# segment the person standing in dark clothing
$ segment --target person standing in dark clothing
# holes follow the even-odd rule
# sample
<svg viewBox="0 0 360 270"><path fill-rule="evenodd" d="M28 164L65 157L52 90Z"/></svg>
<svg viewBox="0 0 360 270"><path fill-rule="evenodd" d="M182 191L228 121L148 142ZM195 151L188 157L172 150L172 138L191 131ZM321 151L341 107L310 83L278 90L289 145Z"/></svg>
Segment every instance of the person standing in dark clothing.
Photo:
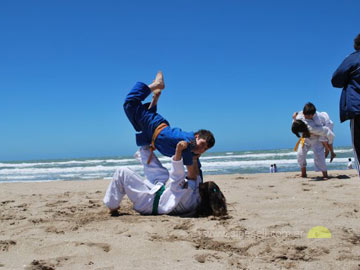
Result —
<svg viewBox="0 0 360 270"><path fill-rule="evenodd" d="M340 121L343 122L350 119L350 125L353 149L355 160L355 165L360 177L360 168L359 164L360 154L360 33L354 40L354 47L355 51L346 57L334 73L331 80L333 87L342 88L342 92L340 100Z"/></svg>

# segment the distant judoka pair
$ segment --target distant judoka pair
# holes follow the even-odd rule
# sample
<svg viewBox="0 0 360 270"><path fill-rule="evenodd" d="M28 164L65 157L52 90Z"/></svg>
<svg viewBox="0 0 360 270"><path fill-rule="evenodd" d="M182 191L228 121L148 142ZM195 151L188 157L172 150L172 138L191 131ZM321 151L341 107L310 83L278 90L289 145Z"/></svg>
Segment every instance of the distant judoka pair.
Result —
<svg viewBox="0 0 360 270"><path fill-rule="evenodd" d="M340 122L350 120L350 125L355 167L360 175L360 87L360 34L358 34L354 40L354 52L347 56L334 73L331 80L333 87L342 88L340 102ZM332 146L333 135L332 130L333 124L329 117L326 113L317 113L314 105L313 108L313 113L305 112L306 108L304 108L304 114L293 115L294 121L292 127L293 132L298 136L302 132L302 143L303 147L298 147L298 162L301 168L302 176L306 178L306 154L311 147L314 152L314 161L316 170L322 171L324 178L328 178L325 161L325 157L323 154L323 146L332 153L330 161L335 157ZM327 145L325 142L325 136L327 139ZM325 143L322 145L321 142Z"/></svg>
<svg viewBox="0 0 360 270"><path fill-rule="evenodd" d="M334 137L333 128L333 123L326 112L317 112L315 107L312 103L308 103L304 106L303 111L293 113L293 117L292 132L298 137L300 137L299 141L295 148L297 152L297 157L298 163L301 169L301 177L307 177L306 168L307 163L306 162L307 152L312 148L314 155L314 163L316 171L322 171L324 180L328 178L327 169L325 159L330 151L330 163L336 156L333 147L333 141Z"/></svg>
<svg viewBox="0 0 360 270"><path fill-rule="evenodd" d="M157 113L157 102L162 90L165 86L162 72L158 72L153 83L148 85L138 82L127 96L124 103L124 109L126 114L136 131L136 144L141 147L137 155L144 167L144 172L146 179L142 179L139 175L127 168L121 168L116 171L104 197L104 203L111 211L112 215L116 215L121 201L126 194L133 203L134 209L143 214L166 214L206 216L211 215L219 216L227 214L226 200L219 187L213 182L203 182L199 159L200 155L213 146L215 142L213 134L207 130L200 130L196 132L185 132L178 128L172 128L167 120ZM153 152L157 148L163 155L171 157L171 168L170 173L162 165ZM151 103L143 104L141 103L153 92L153 99ZM187 164L187 176L183 166Z"/></svg>

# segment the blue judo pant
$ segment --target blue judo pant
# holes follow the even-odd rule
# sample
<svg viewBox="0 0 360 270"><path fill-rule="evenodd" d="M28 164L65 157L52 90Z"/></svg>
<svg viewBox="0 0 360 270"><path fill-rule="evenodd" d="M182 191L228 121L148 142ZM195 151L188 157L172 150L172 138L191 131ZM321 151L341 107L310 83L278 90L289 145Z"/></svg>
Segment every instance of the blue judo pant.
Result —
<svg viewBox="0 0 360 270"><path fill-rule="evenodd" d="M149 103L143 104L142 103L149 95L151 92L150 88L145 84L138 81L126 97L123 107L126 114L129 120L133 126L136 131L141 133L136 134L136 142L138 146L148 145L151 144L152 137L155 130L161 123L166 123L169 127L170 125L167 120L163 118L160 114L156 113L156 106L148 110Z"/></svg>

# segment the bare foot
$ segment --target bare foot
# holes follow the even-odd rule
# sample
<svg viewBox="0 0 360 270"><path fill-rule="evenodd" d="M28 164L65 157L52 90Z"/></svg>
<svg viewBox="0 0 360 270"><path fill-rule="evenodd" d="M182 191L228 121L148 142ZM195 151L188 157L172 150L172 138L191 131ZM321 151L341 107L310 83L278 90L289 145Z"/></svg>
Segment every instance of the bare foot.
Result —
<svg viewBox="0 0 360 270"><path fill-rule="evenodd" d="M333 160L336 156L337 155L333 152L331 153L330 162L332 162Z"/></svg>
<svg viewBox="0 0 360 270"><path fill-rule="evenodd" d="M158 89L161 90L165 88L164 79L164 77L162 71L158 71L158 73L156 75L155 79L152 84L149 85L149 87L151 90L153 92Z"/></svg>
<svg viewBox="0 0 360 270"><path fill-rule="evenodd" d="M153 98L148 108L149 109L157 105L158 100L161 94L161 91L165 88L164 77L162 71L158 71L158 72L154 81L149 87L153 93Z"/></svg>

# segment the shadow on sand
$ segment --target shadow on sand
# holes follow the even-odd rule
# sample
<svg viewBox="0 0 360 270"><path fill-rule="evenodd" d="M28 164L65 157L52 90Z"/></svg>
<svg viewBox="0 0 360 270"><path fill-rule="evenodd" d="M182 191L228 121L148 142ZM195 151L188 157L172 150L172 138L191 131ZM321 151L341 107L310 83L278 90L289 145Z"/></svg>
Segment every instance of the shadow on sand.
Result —
<svg viewBox="0 0 360 270"><path fill-rule="evenodd" d="M311 178L310 181L326 181L334 179L339 179L341 180L350 179L351 177L347 175L342 175L332 176L330 175L328 179L324 179L321 177L320 176L314 177Z"/></svg>

